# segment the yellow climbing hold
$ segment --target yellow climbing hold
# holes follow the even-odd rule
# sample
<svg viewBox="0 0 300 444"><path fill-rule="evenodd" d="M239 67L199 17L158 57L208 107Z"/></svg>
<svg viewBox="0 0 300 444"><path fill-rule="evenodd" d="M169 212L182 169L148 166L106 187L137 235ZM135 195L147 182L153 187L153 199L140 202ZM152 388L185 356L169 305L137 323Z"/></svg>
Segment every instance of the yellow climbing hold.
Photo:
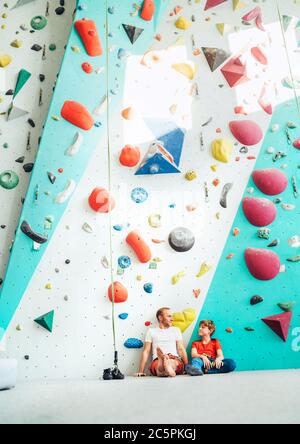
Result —
<svg viewBox="0 0 300 444"><path fill-rule="evenodd" d="M149 225L153 228L160 228L161 226L161 215L157 214L153 214L149 216L148 221Z"/></svg>
<svg viewBox="0 0 300 444"><path fill-rule="evenodd" d="M230 140L226 139L215 139L212 145L212 153L214 158L219 161L224 163L228 163L230 162L233 149L233 144Z"/></svg>
<svg viewBox="0 0 300 444"><path fill-rule="evenodd" d="M206 274L207 273L212 269L212 265L208 264L209 263L204 262L201 266L199 273L195 276L198 278L199 278Z"/></svg>
<svg viewBox="0 0 300 444"><path fill-rule="evenodd" d="M186 180L191 181L192 181L196 179L197 179L197 172L194 170L190 170L192 171L188 171L185 176Z"/></svg>
<svg viewBox="0 0 300 444"><path fill-rule="evenodd" d="M180 63L178 64L173 64L172 67L175 70L179 73L183 75L190 80L194 80L197 70L197 65L194 63Z"/></svg>
<svg viewBox="0 0 300 444"><path fill-rule="evenodd" d="M12 61L12 57L8 55L4 55L0 56L0 67L4 68L9 65Z"/></svg>
<svg viewBox="0 0 300 444"><path fill-rule="evenodd" d="M195 321L196 317L196 310L189 308L190 309L186 309L181 312L177 312L173 314L173 326L176 327L180 329L183 334L191 324Z"/></svg>
<svg viewBox="0 0 300 444"><path fill-rule="evenodd" d="M15 48L19 48L22 47L22 41L17 39L15 40L12 42L11 41L11 46Z"/></svg>
<svg viewBox="0 0 300 444"><path fill-rule="evenodd" d="M184 17L179 17L175 24L176 28L183 30L187 30L191 27L192 23L187 19Z"/></svg>
<svg viewBox="0 0 300 444"><path fill-rule="evenodd" d="M52 290L52 284L50 283L48 283L45 285L45 289L50 290Z"/></svg>
<svg viewBox="0 0 300 444"><path fill-rule="evenodd" d="M223 36L227 33L229 32L230 28L230 26L224 23L220 23L216 24L217 29L222 36Z"/></svg>
<svg viewBox="0 0 300 444"><path fill-rule="evenodd" d="M236 11L241 9L245 7L246 5L243 1L239 0L233 0L233 10Z"/></svg>
<svg viewBox="0 0 300 444"><path fill-rule="evenodd" d="M172 284L174 285L178 284L179 281L184 277L185 277L185 272L179 272L179 273L173 276L172 279Z"/></svg>

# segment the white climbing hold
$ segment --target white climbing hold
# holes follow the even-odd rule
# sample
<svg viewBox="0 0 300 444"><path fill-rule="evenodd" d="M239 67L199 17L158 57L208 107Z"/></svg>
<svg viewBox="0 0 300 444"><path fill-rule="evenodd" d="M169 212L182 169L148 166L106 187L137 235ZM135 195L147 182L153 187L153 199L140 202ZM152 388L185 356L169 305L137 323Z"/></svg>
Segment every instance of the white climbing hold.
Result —
<svg viewBox="0 0 300 444"><path fill-rule="evenodd" d="M75 136L74 140L72 144L67 150L65 154L68 156L74 156L78 153L80 148L82 144L84 139L82 133L78 132L77 132Z"/></svg>
<svg viewBox="0 0 300 444"><path fill-rule="evenodd" d="M76 187L76 184L74 180L70 179L67 184L64 190L58 194L55 200L55 203L60 204L62 204L68 200L74 191Z"/></svg>
<svg viewBox="0 0 300 444"><path fill-rule="evenodd" d="M90 234L93 233L93 229L88 223L84 223L82 227L82 229L86 232Z"/></svg>

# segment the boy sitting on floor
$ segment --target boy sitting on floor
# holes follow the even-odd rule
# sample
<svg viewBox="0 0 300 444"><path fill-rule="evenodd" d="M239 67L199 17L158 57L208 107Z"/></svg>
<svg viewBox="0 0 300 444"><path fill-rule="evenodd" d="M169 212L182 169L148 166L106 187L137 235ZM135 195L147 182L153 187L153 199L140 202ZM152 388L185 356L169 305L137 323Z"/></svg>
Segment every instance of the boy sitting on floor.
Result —
<svg viewBox="0 0 300 444"><path fill-rule="evenodd" d="M198 333L202 340L193 342L191 352L192 360L191 365L186 366L186 372L192 376L201 376L204 374L217 374L233 372L236 368L236 363L231 359L224 359L222 348L220 342L216 339L212 339L211 336L216 332L216 327L213 321L208 320L204 320L200 322Z"/></svg>

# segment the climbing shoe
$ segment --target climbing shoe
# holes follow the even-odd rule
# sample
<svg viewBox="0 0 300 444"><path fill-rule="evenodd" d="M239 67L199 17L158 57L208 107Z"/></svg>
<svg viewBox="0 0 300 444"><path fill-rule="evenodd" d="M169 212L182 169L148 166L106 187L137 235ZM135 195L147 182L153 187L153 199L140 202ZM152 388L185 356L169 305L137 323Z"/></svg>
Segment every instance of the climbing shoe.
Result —
<svg viewBox="0 0 300 444"><path fill-rule="evenodd" d="M186 373L191 376L203 376L203 374L202 370L198 368L191 365L187 365L185 368Z"/></svg>
<svg viewBox="0 0 300 444"><path fill-rule="evenodd" d="M117 367L112 370L112 376L114 380L121 380L125 379L125 377Z"/></svg>
<svg viewBox="0 0 300 444"><path fill-rule="evenodd" d="M112 369L110 367L109 369L105 369L103 373L103 380L111 380L115 379L113 377Z"/></svg>

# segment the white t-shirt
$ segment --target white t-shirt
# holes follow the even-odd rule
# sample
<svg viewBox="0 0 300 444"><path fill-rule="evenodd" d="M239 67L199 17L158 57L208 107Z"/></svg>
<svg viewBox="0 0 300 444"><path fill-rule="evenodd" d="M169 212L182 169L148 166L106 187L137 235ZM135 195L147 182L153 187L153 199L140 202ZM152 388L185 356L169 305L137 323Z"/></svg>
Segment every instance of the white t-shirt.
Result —
<svg viewBox="0 0 300 444"><path fill-rule="evenodd" d="M157 328L150 328L146 335L145 342L152 343L152 348L153 360L157 359L157 347L160 347L164 354L171 354L178 357L177 345L177 341L182 341L183 339L182 334L179 328L175 327L170 327L165 329Z"/></svg>

